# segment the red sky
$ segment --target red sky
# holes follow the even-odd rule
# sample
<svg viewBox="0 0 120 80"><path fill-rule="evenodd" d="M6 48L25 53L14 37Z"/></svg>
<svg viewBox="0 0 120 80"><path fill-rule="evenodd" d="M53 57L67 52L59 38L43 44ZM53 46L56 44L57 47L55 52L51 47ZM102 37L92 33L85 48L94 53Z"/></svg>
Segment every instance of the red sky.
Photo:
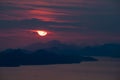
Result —
<svg viewBox="0 0 120 80"><path fill-rule="evenodd" d="M68 43L83 44L88 44L109 43L120 42L120 37L119 39L120 33L120 14L119 5L117 0L39 0L41 1L35 0L22 0L18 1L14 0L3 0L0 3L0 49L13 48L24 46L30 44L41 41L58 40L63 41ZM45 30L49 31L49 35L43 38L32 32L29 30Z"/></svg>

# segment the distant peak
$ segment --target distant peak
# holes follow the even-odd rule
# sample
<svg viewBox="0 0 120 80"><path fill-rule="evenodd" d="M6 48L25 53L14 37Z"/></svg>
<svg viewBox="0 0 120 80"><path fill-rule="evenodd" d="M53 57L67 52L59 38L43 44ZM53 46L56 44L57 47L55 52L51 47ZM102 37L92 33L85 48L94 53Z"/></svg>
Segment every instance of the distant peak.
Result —
<svg viewBox="0 0 120 80"><path fill-rule="evenodd" d="M51 40L53 41L49 41L46 43L53 44L62 44L60 41L56 40Z"/></svg>

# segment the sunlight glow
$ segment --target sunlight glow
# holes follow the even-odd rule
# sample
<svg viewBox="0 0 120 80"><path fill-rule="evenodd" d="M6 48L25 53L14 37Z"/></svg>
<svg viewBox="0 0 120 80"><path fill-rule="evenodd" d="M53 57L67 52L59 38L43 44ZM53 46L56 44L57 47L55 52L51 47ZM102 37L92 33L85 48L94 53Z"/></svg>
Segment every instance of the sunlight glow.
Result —
<svg viewBox="0 0 120 80"><path fill-rule="evenodd" d="M47 32L45 31L39 30L35 32L39 33L37 34L41 36L46 36L47 34Z"/></svg>

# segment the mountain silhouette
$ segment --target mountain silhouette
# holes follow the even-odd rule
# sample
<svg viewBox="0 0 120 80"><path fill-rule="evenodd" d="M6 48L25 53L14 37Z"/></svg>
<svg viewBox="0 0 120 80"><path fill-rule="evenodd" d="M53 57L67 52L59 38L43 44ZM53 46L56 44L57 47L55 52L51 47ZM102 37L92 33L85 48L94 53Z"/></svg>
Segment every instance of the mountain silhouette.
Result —
<svg viewBox="0 0 120 80"><path fill-rule="evenodd" d="M27 50L35 51L36 50L43 49L47 50L51 52L54 52L60 54L70 54L79 53L79 49L82 47L76 45L63 43L57 40L51 40L53 41L49 41L45 43L43 43L41 42L32 44L25 47L23 47Z"/></svg>
<svg viewBox="0 0 120 80"><path fill-rule="evenodd" d="M79 44L79 46L77 45L63 43L59 41L55 40L50 41L45 43L36 43L28 46L23 49L8 49L4 51L0 52L0 66L12 66L29 65L40 65L57 64L64 64L79 63L83 61L96 61L98 60L94 58L89 56L96 56L109 57L120 58L120 44L107 44L92 46L81 47ZM84 57L84 56L88 56L89 57Z"/></svg>
<svg viewBox="0 0 120 80"><path fill-rule="evenodd" d="M46 50L41 49L36 51L32 52L26 50L18 49L10 49L8 50L2 51L0 54L0 66L4 66L2 67L7 66L5 67L9 66L7 67L13 66L28 65L42 65L57 64L68 64L75 63L79 63L83 61L96 61L98 60L91 57L84 57L76 55L57 54L52 52L50 52Z"/></svg>
<svg viewBox="0 0 120 80"><path fill-rule="evenodd" d="M86 47L85 48L80 50L81 54L81 55L94 56L101 56L112 57L116 57L120 58L120 44L105 44L103 45L92 46Z"/></svg>
<svg viewBox="0 0 120 80"><path fill-rule="evenodd" d="M113 43L109 44L98 45L92 46L88 46L82 47L81 45L69 44L63 43L59 41L55 40L50 41L45 43L37 43L30 45L24 48L28 50L32 50L35 51L33 50L43 49L47 50L51 52L54 52L60 54L75 54L83 56L100 56L115 57L120 57L120 44Z"/></svg>
<svg viewBox="0 0 120 80"><path fill-rule="evenodd" d="M64 44L57 40L51 40L53 41L49 41L45 43L43 43L41 42L32 44L27 46L26 48L25 46L25 49L32 50L45 49L55 47L60 47L65 48L63 47L67 45L65 44Z"/></svg>

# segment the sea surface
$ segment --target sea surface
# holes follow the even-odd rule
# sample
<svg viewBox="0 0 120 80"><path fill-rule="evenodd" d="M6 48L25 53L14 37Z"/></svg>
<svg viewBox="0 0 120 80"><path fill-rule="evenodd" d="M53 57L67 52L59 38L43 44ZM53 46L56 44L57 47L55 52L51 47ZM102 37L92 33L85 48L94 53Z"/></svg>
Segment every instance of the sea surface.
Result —
<svg viewBox="0 0 120 80"><path fill-rule="evenodd" d="M95 57L99 59L99 61L93 62L83 62L79 64L66 64L50 65L45 65L29 66L13 67L0 67L0 80L120 80L120 58L116 58L100 57Z"/></svg>

